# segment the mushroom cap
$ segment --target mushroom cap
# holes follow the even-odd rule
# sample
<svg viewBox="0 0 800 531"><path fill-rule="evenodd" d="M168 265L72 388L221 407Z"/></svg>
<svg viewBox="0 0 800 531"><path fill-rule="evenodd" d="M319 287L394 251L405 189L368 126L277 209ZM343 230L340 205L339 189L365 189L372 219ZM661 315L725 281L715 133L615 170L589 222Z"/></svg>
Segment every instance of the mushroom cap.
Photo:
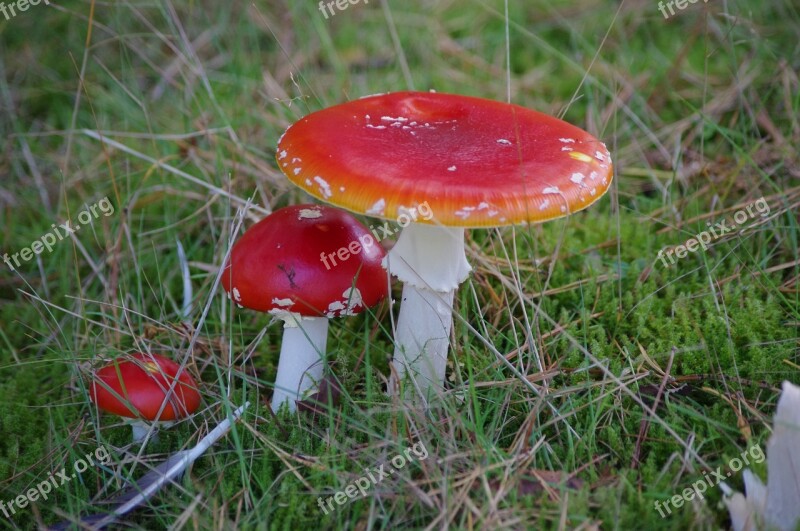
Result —
<svg viewBox="0 0 800 531"><path fill-rule="evenodd" d="M612 180L612 163L606 146L588 133L557 118L516 105L460 95L418 92L398 92L362 98L309 114L289 127L278 143L277 162L290 181L321 200L355 212L395 220L406 210L427 202L434 217L415 221L455 227L490 227L540 222L569 215L590 205L606 192Z"/></svg>
<svg viewBox="0 0 800 531"><path fill-rule="evenodd" d="M332 317L356 314L376 304L388 294L388 282L381 264L386 252L366 227L348 212L322 205L307 204L286 207L275 211L248 229L234 245L222 276L223 287L237 304L248 308L281 316L288 313L309 317Z"/></svg>
<svg viewBox="0 0 800 531"><path fill-rule="evenodd" d="M119 416L139 418L150 421L171 421L188 416L198 408L201 398L196 382L185 368L181 371L169 400L160 416L157 416L181 366L166 357L154 354L135 353L118 359L95 372L90 391L91 400L102 410Z"/></svg>

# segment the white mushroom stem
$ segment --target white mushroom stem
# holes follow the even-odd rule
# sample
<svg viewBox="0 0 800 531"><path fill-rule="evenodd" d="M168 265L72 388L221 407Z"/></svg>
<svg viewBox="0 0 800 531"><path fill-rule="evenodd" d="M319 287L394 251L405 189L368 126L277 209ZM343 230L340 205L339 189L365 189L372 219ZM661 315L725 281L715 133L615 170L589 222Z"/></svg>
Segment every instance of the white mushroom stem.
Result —
<svg viewBox="0 0 800 531"><path fill-rule="evenodd" d="M170 428L176 423L173 421L168 421L150 422L136 418L132 418L125 421L132 427L132 442L137 443L142 442L150 431L152 425L152 434L149 441L154 443L158 441L158 432L159 428L166 429Z"/></svg>
<svg viewBox="0 0 800 531"><path fill-rule="evenodd" d="M384 267L404 283L401 305L395 335L394 368L398 378L402 381L409 375L411 388L417 389L424 399L428 399L443 389L452 318L452 305L456 289L467 277L471 269L466 259L464 247L464 229L412 223L404 229L395 245L384 260ZM390 392L394 392L397 383L393 376L390 380Z"/></svg>
<svg viewBox="0 0 800 531"><path fill-rule="evenodd" d="M134 443L137 443L143 441L149 431L150 427L147 423L141 420L133 420L129 422L132 429L132 439Z"/></svg>
<svg viewBox="0 0 800 531"><path fill-rule="evenodd" d="M301 317L295 313L286 312L279 317L284 318L284 331L273 397L271 404L272 410L277 412L284 402L288 402L289 411L295 412L296 407L295 401L302 398L304 394L321 380L323 373L328 330L328 317Z"/></svg>

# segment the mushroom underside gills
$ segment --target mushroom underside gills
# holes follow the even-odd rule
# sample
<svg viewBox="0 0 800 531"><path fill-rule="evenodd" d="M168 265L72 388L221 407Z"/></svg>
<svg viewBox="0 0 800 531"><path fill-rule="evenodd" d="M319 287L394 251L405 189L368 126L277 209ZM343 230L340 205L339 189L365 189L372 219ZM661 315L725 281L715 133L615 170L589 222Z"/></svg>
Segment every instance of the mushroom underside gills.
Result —
<svg viewBox="0 0 800 531"><path fill-rule="evenodd" d="M408 373L412 378L410 386L415 389L426 399L430 398L432 392L439 392L443 389L450 333L452 325L452 303L457 286L465 280L471 269L466 260L464 248L464 229L412 223L403 230L398 241L385 260L386 269L404 283L402 300L395 333L394 367L398 378L402 381ZM394 391L396 384L393 377L390 381L390 392Z"/></svg>
<svg viewBox="0 0 800 531"><path fill-rule="evenodd" d="M295 401L302 398L304 394L321 380L323 374L328 328L328 317L303 317L298 321L291 322L288 318L285 325L274 392L271 404L273 411L277 412L284 402L288 402L289 411L295 412L296 407Z"/></svg>

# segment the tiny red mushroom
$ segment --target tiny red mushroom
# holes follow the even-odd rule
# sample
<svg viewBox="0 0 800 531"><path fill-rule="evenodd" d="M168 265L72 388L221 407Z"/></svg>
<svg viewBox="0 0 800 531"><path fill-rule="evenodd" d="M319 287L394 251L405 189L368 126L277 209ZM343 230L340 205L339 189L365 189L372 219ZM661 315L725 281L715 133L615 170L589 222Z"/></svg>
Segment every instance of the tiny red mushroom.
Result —
<svg viewBox="0 0 800 531"><path fill-rule="evenodd" d="M388 293L388 279L381 265L385 252L366 227L347 212L327 206L306 204L290 206L277 210L250 228L234 245L222 276L223 287L238 305L270 314L284 321L284 332L271 408L276 412L284 402L294 412L297 400L322 379L329 318L357 314L377 304Z"/></svg>
<svg viewBox="0 0 800 531"><path fill-rule="evenodd" d="M358 213L392 220L424 204L434 215L407 225L385 261L386 268L405 284L395 338L394 366L401 377L409 371L424 397L432 389L442 389L451 325L454 292L471 271L464 252L464 229L536 223L571 215L597 201L608 189L613 176L610 154L603 142L577 127L553 117L517 105L452 94L413 92L398 92L367 97L314 112L289 127L278 143L277 163L289 180L321 200Z"/></svg>
<svg viewBox="0 0 800 531"><path fill-rule="evenodd" d="M195 412L200 403L201 399L197 384L187 370L171 360L160 355L136 353L115 360L94 373L90 390L91 399L101 410L123 417L132 418L133 439L137 442L143 439L148 430L148 422L171 422L188 416Z"/></svg>

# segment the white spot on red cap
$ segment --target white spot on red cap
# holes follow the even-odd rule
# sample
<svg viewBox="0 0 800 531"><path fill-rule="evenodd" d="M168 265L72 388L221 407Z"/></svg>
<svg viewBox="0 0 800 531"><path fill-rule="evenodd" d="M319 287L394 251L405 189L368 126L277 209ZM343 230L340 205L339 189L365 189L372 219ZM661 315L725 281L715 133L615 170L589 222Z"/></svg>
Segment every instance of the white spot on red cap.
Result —
<svg viewBox="0 0 800 531"><path fill-rule="evenodd" d="M544 210L549 206L550 202L548 199L545 199L541 204L539 208L540 211Z"/></svg>
<svg viewBox="0 0 800 531"><path fill-rule="evenodd" d="M553 186L551 187L547 187L542 190L543 195L544 194L559 194L561 193L557 186Z"/></svg>
<svg viewBox="0 0 800 531"><path fill-rule="evenodd" d="M491 217L495 217L499 212L498 210L492 209L490 204L486 202L482 202L478 204L477 209L479 211L483 210L487 210L486 215L491 218Z"/></svg>
<svg viewBox="0 0 800 531"><path fill-rule="evenodd" d="M241 295L239 291L236 287L233 287L232 291L233 297L236 302L240 302L242 299L241 300Z"/></svg>
<svg viewBox="0 0 800 531"><path fill-rule="evenodd" d="M585 177L583 174L579 173L573 173L571 177L570 176L570 181L576 184L580 185L582 184Z"/></svg>
<svg viewBox="0 0 800 531"><path fill-rule="evenodd" d="M512 145L512 142L506 139L502 138L496 140L497 143L503 145L508 145L508 146Z"/></svg>
<svg viewBox="0 0 800 531"><path fill-rule="evenodd" d="M344 291L342 295L347 305L348 310L348 314L353 315L355 314L352 311L355 307L363 305L363 299L361 294L358 288L352 287Z"/></svg>
<svg viewBox="0 0 800 531"><path fill-rule="evenodd" d="M356 315L355 307L363 306L363 299L360 291L356 288L349 288L342 293L342 301L336 300L329 304L325 315L330 318L337 316L352 315Z"/></svg>
<svg viewBox="0 0 800 531"><path fill-rule="evenodd" d="M322 217L323 213L319 208L309 208L307 209L301 209L298 213L298 220L307 219L314 219Z"/></svg>
<svg viewBox="0 0 800 531"><path fill-rule="evenodd" d="M382 125L375 126L371 124L367 124L366 126L367 128L378 129L386 129L386 126Z"/></svg>
<svg viewBox="0 0 800 531"><path fill-rule="evenodd" d="M319 176L315 176L313 179L319 186L319 190L325 199L331 198L332 194L331 187L324 179Z"/></svg>
<svg viewBox="0 0 800 531"><path fill-rule="evenodd" d="M292 299L288 298L278 299L280 298L273 298L272 300L272 304L278 306L286 308L290 307L294 305L294 301Z"/></svg>
<svg viewBox="0 0 800 531"><path fill-rule="evenodd" d="M567 208L566 205L562 205L561 208L561 212L563 213L567 212Z"/></svg>
<svg viewBox="0 0 800 531"><path fill-rule="evenodd" d="M598 150L597 152L596 150L595 157L601 162L605 162L605 155L601 152Z"/></svg>
<svg viewBox="0 0 800 531"><path fill-rule="evenodd" d="M297 175L302 171L302 168L298 167L296 168L294 168L293 172L296 176Z"/></svg>
<svg viewBox="0 0 800 531"><path fill-rule="evenodd" d="M449 172L450 171L453 172L457 170L457 167L454 165L447 168Z"/></svg>
<svg viewBox="0 0 800 531"><path fill-rule="evenodd" d="M560 141L564 143L574 143L575 141L575 139L567 138L559 138Z"/></svg>
<svg viewBox="0 0 800 531"><path fill-rule="evenodd" d="M345 309L345 305L339 301L332 301L329 305L325 313L326 317L331 318L336 317L341 311Z"/></svg>
<svg viewBox="0 0 800 531"><path fill-rule="evenodd" d="M476 210L476 207L469 206L465 206L455 212L454 215L461 218L466 219L470 217L472 212Z"/></svg>
<svg viewBox="0 0 800 531"><path fill-rule="evenodd" d="M287 156L287 152L286 150L282 150L279 155L279 159L282 159L286 157Z"/></svg>
<svg viewBox="0 0 800 531"><path fill-rule="evenodd" d="M385 210L386 202L382 197L372 205L366 212L366 214L371 215L383 215Z"/></svg>
<svg viewBox="0 0 800 531"><path fill-rule="evenodd" d="M561 151L573 151L573 148L572 148L568 146L563 146L561 149Z"/></svg>

